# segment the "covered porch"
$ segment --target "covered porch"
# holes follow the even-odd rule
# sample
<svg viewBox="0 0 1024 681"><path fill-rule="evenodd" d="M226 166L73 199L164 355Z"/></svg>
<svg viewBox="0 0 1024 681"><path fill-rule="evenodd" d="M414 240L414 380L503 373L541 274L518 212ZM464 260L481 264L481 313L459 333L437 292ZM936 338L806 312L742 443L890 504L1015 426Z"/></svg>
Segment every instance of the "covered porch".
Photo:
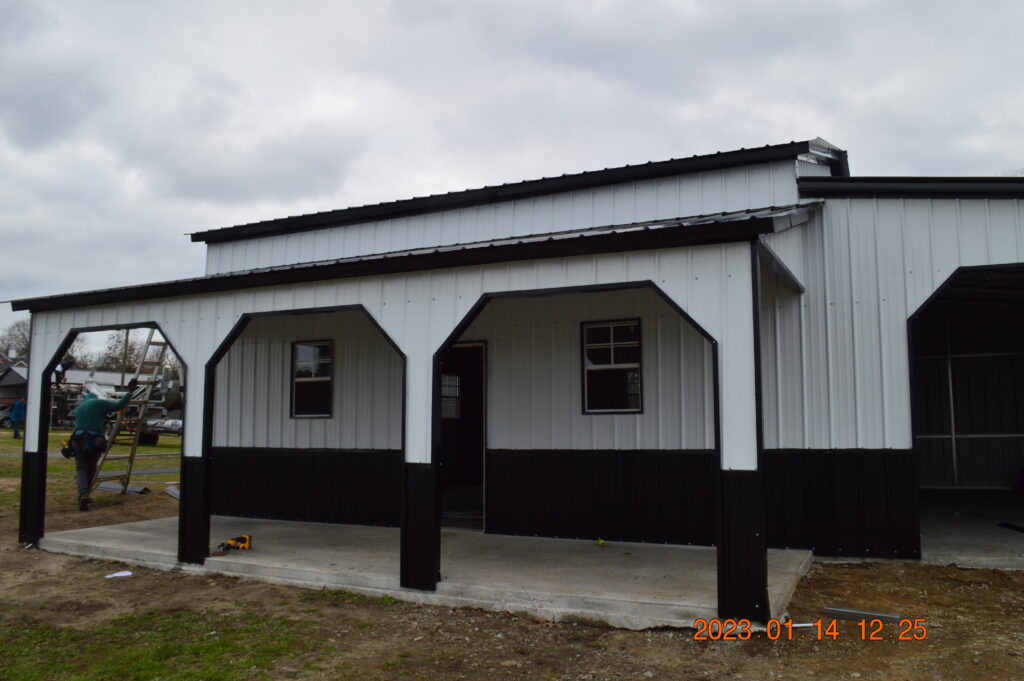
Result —
<svg viewBox="0 0 1024 681"><path fill-rule="evenodd" d="M602 546L593 541L494 535L459 529L442 529L441 577L435 592L412 590L400 587L400 529L394 528L212 516L211 535L216 542L245 533L253 536L253 549L207 559L202 566L179 563L177 556L178 518L170 518L50 533L40 540L40 548L48 551L119 561L163 569L180 568L199 573L218 573L310 587L339 589L429 604L523 613L550 620L580 619L633 629L667 626L692 626L695 619L718 617L716 551L713 547L608 542ZM797 584L812 562L807 550L768 550L768 587L772 618L784 613Z"/></svg>

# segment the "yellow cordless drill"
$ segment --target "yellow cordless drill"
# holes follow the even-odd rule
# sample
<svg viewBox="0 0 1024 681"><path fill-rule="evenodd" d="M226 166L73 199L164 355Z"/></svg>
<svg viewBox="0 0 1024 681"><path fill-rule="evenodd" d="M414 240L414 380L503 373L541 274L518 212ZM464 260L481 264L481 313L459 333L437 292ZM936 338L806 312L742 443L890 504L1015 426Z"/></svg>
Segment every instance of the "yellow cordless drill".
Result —
<svg viewBox="0 0 1024 681"><path fill-rule="evenodd" d="M213 554L215 556L224 556L230 550L248 550L252 548L252 535L244 534L221 543Z"/></svg>

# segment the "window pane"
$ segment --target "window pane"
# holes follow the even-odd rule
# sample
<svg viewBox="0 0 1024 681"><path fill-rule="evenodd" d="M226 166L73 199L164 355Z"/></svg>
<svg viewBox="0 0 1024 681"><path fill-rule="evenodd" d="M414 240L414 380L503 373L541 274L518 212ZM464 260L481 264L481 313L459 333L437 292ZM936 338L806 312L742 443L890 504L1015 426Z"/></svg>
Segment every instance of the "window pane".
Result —
<svg viewBox="0 0 1024 681"><path fill-rule="evenodd" d="M460 376L452 374L442 374L441 379L441 393L442 397L460 397Z"/></svg>
<svg viewBox="0 0 1024 681"><path fill-rule="evenodd" d="M318 358L318 350L317 346L306 344L294 344L295 362L315 362Z"/></svg>
<svg viewBox="0 0 1024 681"><path fill-rule="evenodd" d="M627 346L625 347L616 347L614 350L615 364L640 363L640 350L639 346Z"/></svg>
<svg viewBox="0 0 1024 681"><path fill-rule="evenodd" d="M314 381L312 382L300 382L294 383L294 416L328 416L331 412L331 403L332 381Z"/></svg>
<svg viewBox="0 0 1024 681"><path fill-rule="evenodd" d="M630 324L628 325L620 325L613 327L614 341L617 342L634 342L639 341L639 324Z"/></svg>
<svg viewBox="0 0 1024 681"><path fill-rule="evenodd" d="M585 327L585 344L608 343L611 339L609 326L603 326Z"/></svg>
<svg viewBox="0 0 1024 681"><path fill-rule="evenodd" d="M629 370L626 377L627 385L627 394L631 396L640 396L640 370Z"/></svg>
<svg viewBox="0 0 1024 681"><path fill-rule="evenodd" d="M602 365L611 364L611 348L590 348L586 350L586 358L587 364L591 366L596 365Z"/></svg>
<svg viewBox="0 0 1024 681"><path fill-rule="evenodd" d="M634 369L597 369L587 371L587 410L624 410L640 408L639 382L639 371Z"/></svg>
<svg viewBox="0 0 1024 681"><path fill-rule="evenodd" d="M330 362L332 358L332 348L331 343L296 343L294 346L294 358L296 362L306 362L323 361Z"/></svg>
<svg viewBox="0 0 1024 681"><path fill-rule="evenodd" d="M298 362L295 368L295 378L302 378L330 377L331 373L331 365L326 363L310 362Z"/></svg>

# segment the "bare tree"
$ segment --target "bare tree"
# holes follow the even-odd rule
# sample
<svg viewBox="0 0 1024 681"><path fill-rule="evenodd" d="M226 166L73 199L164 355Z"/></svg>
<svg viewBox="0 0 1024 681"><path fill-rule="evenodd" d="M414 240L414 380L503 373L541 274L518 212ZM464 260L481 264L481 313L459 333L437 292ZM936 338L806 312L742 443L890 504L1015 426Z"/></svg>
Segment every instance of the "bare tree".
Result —
<svg viewBox="0 0 1024 681"><path fill-rule="evenodd" d="M30 356L31 326L28 319L17 320L0 334L0 353L11 359L17 358L28 361ZM79 368L91 368L94 360L84 339L79 335L74 340L62 358L61 363L65 365L71 364Z"/></svg>
<svg viewBox="0 0 1024 681"><path fill-rule="evenodd" d="M127 331L112 331L108 336L105 349L99 358L95 368L108 371L115 371L134 372L141 359L141 355L145 348L145 339L144 332L137 330L129 330Z"/></svg>
<svg viewBox="0 0 1024 681"><path fill-rule="evenodd" d="M30 335L31 327L28 319L22 319L13 323L0 334L0 352L11 358L19 358L28 359L30 348Z"/></svg>
<svg viewBox="0 0 1024 681"><path fill-rule="evenodd" d="M170 378L176 381L181 381L183 378L183 367L181 361L174 353L169 351L166 356L164 363L170 370Z"/></svg>

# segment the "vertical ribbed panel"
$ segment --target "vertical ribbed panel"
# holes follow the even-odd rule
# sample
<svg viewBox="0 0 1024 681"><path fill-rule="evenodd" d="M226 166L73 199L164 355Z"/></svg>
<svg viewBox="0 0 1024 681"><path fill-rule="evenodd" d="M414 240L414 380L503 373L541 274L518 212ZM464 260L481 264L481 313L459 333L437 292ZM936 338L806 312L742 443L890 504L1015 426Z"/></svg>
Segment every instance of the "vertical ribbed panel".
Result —
<svg viewBox="0 0 1024 681"><path fill-rule="evenodd" d="M213 446L336 449L401 449L402 359L360 310L347 310L325 314L285 315L253 319L218 366ZM329 418L291 418L290 413L290 374L292 341L332 340L334 344L333 416Z"/></svg>
<svg viewBox="0 0 1024 681"><path fill-rule="evenodd" d="M832 168L827 165L810 162L811 161L797 160L797 173L799 177L832 176Z"/></svg>
<svg viewBox="0 0 1024 681"><path fill-rule="evenodd" d="M723 169L482 205L406 217L237 241L207 244L207 274L419 248L658 219L668 219L760 207L786 205L797 202L794 162L779 162Z"/></svg>
<svg viewBox="0 0 1024 681"><path fill-rule="evenodd" d="M488 448L509 450L594 449L713 449L713 390L708 389L713 369L709 342L658 295L647 288L622 291L566 294L536 298L506 298L491 301L461 339L487 342ZM582 414L580 326L581 322L639 318L641 326L643 414Z"/></svg>
<svg viewBox="0 0 1024 681"><path fill-rule="evenodd" d="M797 303L776 288L773 302L765 304L761 339L763 352L774 356L761 367L767 393L772 385L778 397L771 411L765 411L766 433L777 433L777 439L765 441L767 447L831 449L907 449L911 448L910 394L908 378L907 319L958 267L1008 264L1024 261L1024 221L1019 200L953 199L827 199L821 215L795 229L764 239L794 273L799 271L806 290ZM804 241L799 249L789 242L798 229ZM798 338L802 351L791 352Z"/></svg>
<svg viewBox="0 0 1024 681"><path fill-rule="evenodd" d="M187 369L184 450L187 456L202 455L204 366L244 313L362 304L406 357L404 442L407 462L430 462L432 391L432 357L484 292L524 291L562 287L606 286L624 282L652 281L717 341L721 400L722 462L728 468L751 468L756 465L753 406L753 352L749 245L737 243L528 261L261 288L40 313L34 315L32 354L43 362L52 356L69 329L155 321L178 351ZM41 383L35 375L30 383L27 438L36 437ZM589 437L618 437L622 443L637 438L627 425L618 430L602 424L592 427ZM245 421L239 411L237 438L246 430L255 438L271 439L270 427ZM307 434L295 433L296 446L316 446L328 436L311 428ZM266 397L266 410L282 410L288 394L273 392ZM287 372L284 362L270 362L266 372ZM258 352L253 348L252 371L258 371ZM710 393L709 378L704 376L705 394ZM356 410L356 418L364 418L368 412ZM709 431L709 415L705 414L705 432Z"/></svg>

